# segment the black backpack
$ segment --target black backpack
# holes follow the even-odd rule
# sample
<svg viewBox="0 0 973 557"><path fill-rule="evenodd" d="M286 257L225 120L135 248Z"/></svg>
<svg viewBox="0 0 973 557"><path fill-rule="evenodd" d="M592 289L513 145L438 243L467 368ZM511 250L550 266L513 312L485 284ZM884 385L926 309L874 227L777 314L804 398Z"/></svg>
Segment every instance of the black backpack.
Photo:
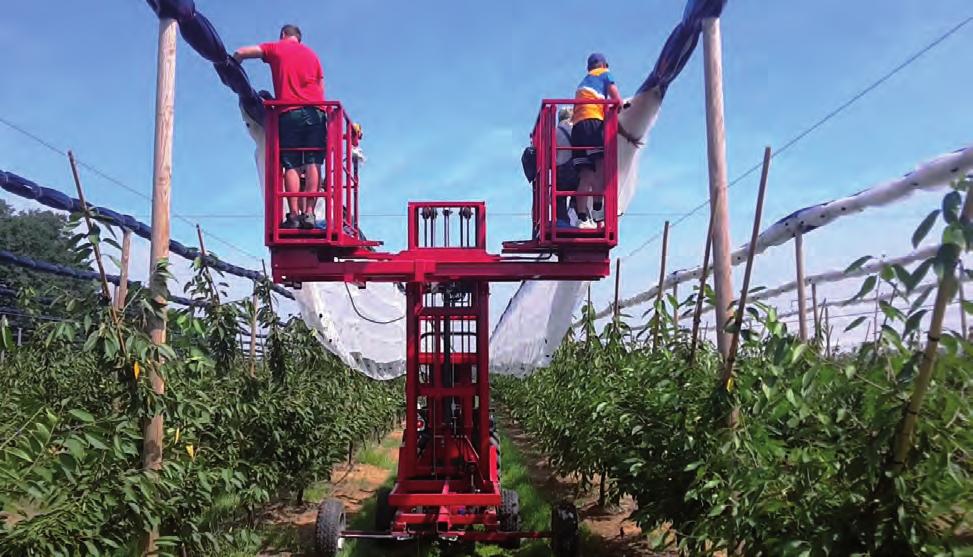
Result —
<svg viewBox="0 0 973 557"><path fill-rule="evenodd" d="M532 146L527 146L523 152L521 159L524 173L526 178L529 183L533 183L537 173L537 154L536 149Z"/></svg>

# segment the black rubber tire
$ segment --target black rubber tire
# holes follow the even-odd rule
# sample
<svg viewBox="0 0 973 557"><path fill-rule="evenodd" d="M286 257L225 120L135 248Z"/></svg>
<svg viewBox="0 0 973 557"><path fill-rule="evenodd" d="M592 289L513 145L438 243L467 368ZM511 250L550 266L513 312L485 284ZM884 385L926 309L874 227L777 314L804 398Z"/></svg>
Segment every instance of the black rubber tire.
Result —
<svg viewBox="0 0 973 557"><path fill-rule="evenodd" d="M578 557L580 553L579 517L576 507L570 502L561 502L552 509L551 524L552 537L551 541L552 553L554 557Z"/></svg>
<svg viewBox="0 0 973 557"><path fill-rule="evenodd" d="M315 532L315 554L319 557L335 557L341 549L342 543L341 533L346 528L346 516L341 501L336 499L328 499L319 504Z"/></svg>
<svg viewBox="0 0 973 557"><path fill-rule="evenodd" d="M515 490L509 489L501 489L501 505L498 510L499 531L504 532L519 532L521 529L521 520L519 502L519 495ZM521 538L516 539L504 542L500 544L502 548L509 549L518 549L521 545Z"/></svg>
<svg viewBox="0 0 973 557"><path fill-rule="evenodd" d="M391 530L392 523L396 510L389 505L389 497L391 490L387 488L382 488L378 490L376 497L375 520L374 525L376 531L383 532L387 532Z"/></svg>

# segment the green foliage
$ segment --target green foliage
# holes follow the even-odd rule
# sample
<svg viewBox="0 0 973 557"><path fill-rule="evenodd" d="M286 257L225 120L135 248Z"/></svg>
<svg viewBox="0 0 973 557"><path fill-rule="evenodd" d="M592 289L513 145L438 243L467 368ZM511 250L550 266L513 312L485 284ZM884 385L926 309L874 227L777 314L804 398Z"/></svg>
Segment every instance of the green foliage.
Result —
<svg viewBox="0 0 973 557"><path fill-rule="evenodd" d="M200 268L190 294L209 305L169 313L169 345L154 346L145 332L147 324L161 316L147 289L130 290L123 316L116 322L100 294L68 295L55 302L64 305L67 320L43 325L25 346L7 352L0 368L0 533L0 555L132 554L143 531L160 528L160 553L209 555L258 543L252 528L263 504L283 496L301 497L305 486L329 476L332 466L341 460L350 445L385 431L402 411L400 384L373 381L345 367L325 350L302 321L280 322L270 305L261 315L277 344L277 361L258 363L253 377L236 341L240 303L213 304L216 284L202 277ZM165 435L162 470L142 469L142 426L156 413L164 417ZM148 378L153 371L166 379L165 396L155 396ZM9 343L9 328L0 323L4 347Z"/></svg>
<svg viewBox="0 0 973 557"><path fill-rule="evenodd" d="M883 319L878 340L864 344L852 353L827 358L816 346L802 344L777 317L773 308L758 304L748 310L734 377L727 389L717 387L721 366L719 355L705 345L692 366L686 363L684 331L675 330L663 307L653 309L665 324L658 348L614 323L595 336L591 312L585 311L586 339L566 341L550 365L525 379L494 378L497 399L535 438L560 472L589 478L599 470L608 470L613 494L630 493L639 503L634 517L647 532L666 524L676 536L680 551L693 555L725 553L751 555L970 555L973 519L973 369L973 345L959 336L944 332L933 380L921 409L910 458L900 474L891 473L891 451L922 357L919 330L927 310L921 307L934 288L916 288L929 267L952 269L960 251L941 252L912 272L889 266L863 280L858 299L880 285L894 297L882 305ZM965 249L970 243L960 241L971 226L957 219L959 200L952 193L943 204L942 218L957 231L944 233L944 243ZM917 244L933 225L924 221L914 238ZM857 269L871 258L863 256L848 268Z"/></svg>
<svg viewBox="0 0 973 557"><path fill-rule="evenodd" d="M30 210L17 213L4 201L0 199L0 236L3 240L1 248L16 254L80 269L89 269L85 255L74 248L71 239L73 230L65 216L46 210ZM92 285L66 278L52 276L13 266L0 266L0 284L15 290L31 287L46 291L51 290L74 292L84 295L94 289Z"/></svg>

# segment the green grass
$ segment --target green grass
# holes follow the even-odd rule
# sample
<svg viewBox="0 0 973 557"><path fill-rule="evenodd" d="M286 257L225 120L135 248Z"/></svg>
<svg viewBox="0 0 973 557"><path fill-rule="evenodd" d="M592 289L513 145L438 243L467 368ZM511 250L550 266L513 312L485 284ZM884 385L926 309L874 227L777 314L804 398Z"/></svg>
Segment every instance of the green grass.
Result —
<svg viewBox="0 0 973 557"><path fill-rule="evenodd" d="M362 464L366 464L385 469L390 471L395 470L397 462L396 456L392 454L384 447L380 445L378 446L370 446L360 451L357 457L357 461Z"/></svg>
<svg viewBox="0 0 973 557"><path fill-rule="evenodd" d="M550 511L553 503L534 487L530 480L528 469L521 453L508 438L501 436L502 465L501 474L501 484L504 488L517 490L520 502L522 529L544 531L550 529ZM380 556L399 557L438 557L448 554L434 541L412 542L393 542L377 543L372 541L347 542L341 557L376 557ZM480 557L549 557L551 553L548 540L535 540L525 544L518 550L507 550L491 545L477 545L475 556ZM349 527L353 529L372 529L374 524L375 502L374 497L365 503L362 510L351 522ZM597 555L599 541L591 537L586 530L582 529L583 555ZM390 488L394 483L394 475L384 485Z"/></svg>

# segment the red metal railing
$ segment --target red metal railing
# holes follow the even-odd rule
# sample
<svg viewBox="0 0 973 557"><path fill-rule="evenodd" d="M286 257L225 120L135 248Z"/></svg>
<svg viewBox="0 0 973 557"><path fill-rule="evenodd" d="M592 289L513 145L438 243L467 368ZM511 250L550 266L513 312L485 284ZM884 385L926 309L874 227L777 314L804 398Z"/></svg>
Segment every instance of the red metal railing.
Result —
<svg viewBox="0 0 973 557"><path fill-rule="evenodd" d="M308 245L343 247L357 247L367 243L361 240L359 229L359 179L358 162L354 151L360 142L351 120L339 102L331 101L312 103L287 103L279 101L266 101L267 115L265 123L265 221L267 246ZM293 193L284 191L284 172L281 162L281 152L306 152L323 151L319 148L281 148L279 140L279 118L287 109L314 107L322 111L326 118L323 162L320 174L322 182L316 190ZM280 228L285 215L284 207L288 199L304 199L323 200L325 207L323 228L297 229Z"/></svg>
<svg viewBox="0 0 973 557"><path fill-rule="evenodd" d="M408 249L474 249L486 251L486 210L484 202L409 202L408 207Z"/></svg>
<svg viewBox="0 0 973 557"><path fill-rule="evenodd" d="M617 224L618 176L617 145L619 102L608 100L544 99L532 135L532 144L536 151L536 175L533 185L533 207L532 211L534 240L529 242L510 243L504 246L512 251L527 251L569 247L573 245L611 248L617 244ZM581 104L592 104L601 105L605 107L604 134L603 180L598 191L587 193L558 189L558 154L564 151L573 152L585 149L589 146L559 146L557 142L558 111L561 106L575 106ZM557 225L557 202L572 196L582 202L587 198L603 198L605 221L595 229L582 229Z"/></svg>

